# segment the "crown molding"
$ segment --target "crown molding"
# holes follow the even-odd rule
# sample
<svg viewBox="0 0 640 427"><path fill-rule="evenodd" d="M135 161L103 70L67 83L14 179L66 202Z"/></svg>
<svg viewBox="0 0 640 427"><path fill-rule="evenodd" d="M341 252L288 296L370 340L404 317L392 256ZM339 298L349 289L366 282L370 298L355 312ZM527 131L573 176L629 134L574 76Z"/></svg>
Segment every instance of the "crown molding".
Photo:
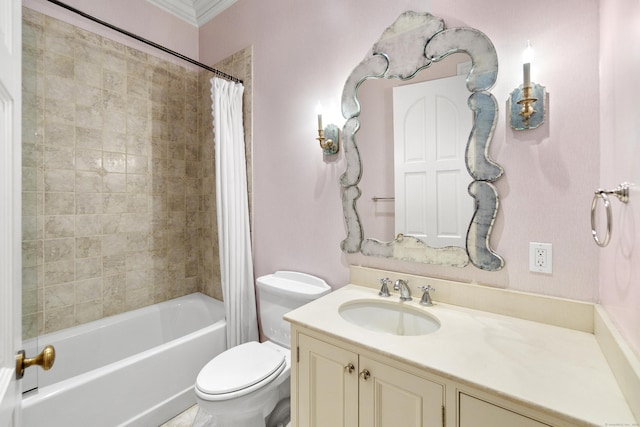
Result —
<svg viewBox="0 0 640 427"><path fill-rule="evenodd" d="M168 12L190 24L197 27L202 26L236 2L238 0L145 0L148 2Z"/></svg>

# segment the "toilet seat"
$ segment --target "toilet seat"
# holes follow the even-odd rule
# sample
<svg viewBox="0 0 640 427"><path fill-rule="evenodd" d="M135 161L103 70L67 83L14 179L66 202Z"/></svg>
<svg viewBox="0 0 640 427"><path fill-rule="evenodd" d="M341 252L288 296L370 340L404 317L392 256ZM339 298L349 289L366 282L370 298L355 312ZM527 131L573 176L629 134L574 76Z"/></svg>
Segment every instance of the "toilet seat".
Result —
<svg viewBox="0 0 640 427"><path fill-rule="evenodd" d="M284 369L286 364L285 355L272 347L253 341L229 349L212 359L200 372L196 381L196 388L202 398L207 400L214 401L233 399L250 393L274 380Z"/></svg>

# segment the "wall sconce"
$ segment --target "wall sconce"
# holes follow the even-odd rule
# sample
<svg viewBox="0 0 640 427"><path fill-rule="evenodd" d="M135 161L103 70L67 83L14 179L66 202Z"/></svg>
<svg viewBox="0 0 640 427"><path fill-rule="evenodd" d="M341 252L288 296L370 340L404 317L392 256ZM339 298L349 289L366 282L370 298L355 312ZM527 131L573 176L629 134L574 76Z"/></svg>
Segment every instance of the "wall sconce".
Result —
<svg viewBox="0 0 640 427"><path fill-rule="evenodd" d="M322 119L322 107L320 103L318 103L317 107L318 135L317 139L325 155L329 155L336 154L339 149L339 142L340 132L338 127L334 124L330 124L323 128Z"/></svg>
<svg viewBox="0 0 640 427"><path fill-rule="evenodd" d="M523 65L523 84L511 92L510 97L510 103L511 127L516 130L520 130L533 129L539 127L544 121L545 113L546 91L545 87L531 81L531 64L533 61L533 49L529 41L527 41L527 46L522 55Z"/></svg>

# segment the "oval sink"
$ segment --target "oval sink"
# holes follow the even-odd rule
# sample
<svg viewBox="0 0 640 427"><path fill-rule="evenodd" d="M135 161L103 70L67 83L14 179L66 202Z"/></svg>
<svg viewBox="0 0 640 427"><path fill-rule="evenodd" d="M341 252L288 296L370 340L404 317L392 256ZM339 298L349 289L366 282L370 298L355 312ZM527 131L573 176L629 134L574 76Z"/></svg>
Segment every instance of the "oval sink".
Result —
<svg viewBox="0 0 640 427"><path fill-rule="evenodd" d="M371 331L404 336L424 335L434 332L440 328L440 322L434 317L422 311L399 303L367 300L344 303L339 309L340 316L347 321L353 324Z"/></svg>

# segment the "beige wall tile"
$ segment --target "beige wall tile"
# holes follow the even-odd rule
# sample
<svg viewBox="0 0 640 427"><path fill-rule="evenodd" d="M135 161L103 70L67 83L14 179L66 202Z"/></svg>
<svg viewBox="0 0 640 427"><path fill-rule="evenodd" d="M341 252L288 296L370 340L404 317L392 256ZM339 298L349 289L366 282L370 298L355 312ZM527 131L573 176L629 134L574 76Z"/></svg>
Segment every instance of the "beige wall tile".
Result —
<svg viewBox="0 0 640 427"><path fill-rule="evenodd" d="M75 193L75 204L77 214L93 214L102 213L102 194L90 193Z"/></svg>
<svg viewBox="0 0 640 427"><path fill-rule="evenodd" d="M216 297L221 298L215 222L215 180L208 72L194 72L87 31L24 8L24 129L23 196L24 228L23 257L25 289L25 315L23 320L26 333L49 332L200 290ZM242 57L242 65L250 61L250 54Z"/></svg>
<svg viewBox="0 0 640 427"><path fill-rule="evenodd" d="M44 131L45 133L45 144L49 144L58 147L70 147L66 149L48 147L44 147L44 155L45 165L54 168L65 168L72 169L74 166L74 157L70 153L75 143L75 127L71 124L46 122Z"/></svg>
<svg viewBox="0 0 640 427"><path fill-rule="evenodd" d="M46 263L70 260L74 258L75 254L74 238L63 238L59 239L44 239L44 262Z"/></svg>
<svg viewBox="0 0 640 427"><path fill-rule="evenodd" d="M76 217L73 215L57 215L55 216L48 216L44 217L44 238L51 239L69 237L73 237L75 234L75 227Z"/></svg>
<svg viewBox="0 0 640 427"><path fill-rule="evenodd" d="M75 306L73 305L55 309L49 309L44 312L44 332L47 333L67 328L75 325Z"/></svg>
<svg viewBox="0 0 640 427"><path fill-rule="evenodd" d="M75 264L73 260L67 260L63 261L44 263L44 287L57 284L71 282L75 279Z"/></svg>
<svg viewBox="0 0 640 427"><path fill-rule="evenodd" d="M101 191L103 186L103 179L99 171L75 171L75 191L79 193L97 193Z"/></svg>
<svg viewBox="0 0 640 427"><path fill-rule="evenodd" d="M44 290L44 302L45 310L53 309L70 306L73 306L75 302L75 289L73 283L66 283L58 285L46 287Z"/></svg>
<svg viewBox="0 0 640 427"><path fill-rule="evenodd" d="M101 215L75 215L75 237L93 236L102 235L102 230Z"/></svg>
<svg viewBox="0 0 640 427"><path fill-rule="evenodd" d="M120 252L116 254L112 255L103 256L102 259L103 272L104 276L121 274L126 272L126 266L127 258L126 254Z"/></svg>
<svg viewBox="0 0 640 427"><path fill-rule="evenodd" d="M75 324L82 324L96 320L101 319L104 315L103 308L103 304L102 300L96 300L78 304L75 307L76 310L75 315Z"/></svg>
<svg viewBox="0 0 640 427"><path fill-rule="evenodd" d="M102 254L102 237L96 236L98 237L79 237L75 239L76 243L75 254L76 258L81 258L100 257ZM102 262L100 259L100 263Z"/></svg>
<svg viewBox="0 0 640 427"><path fill-rule="evenodd" d="M103 277L79 281L75 282L75 289L76 303L82 303L95 300L101 299L103 295Z"/></svg>
<svg viewBox="0 0 640 427"><path fill-rule="evenodd" d="M102 150L102 129L91 129L87 128L77 127L76 130L76 147L83 149ZM94 104L89 108L97 108Z"/></svg>

